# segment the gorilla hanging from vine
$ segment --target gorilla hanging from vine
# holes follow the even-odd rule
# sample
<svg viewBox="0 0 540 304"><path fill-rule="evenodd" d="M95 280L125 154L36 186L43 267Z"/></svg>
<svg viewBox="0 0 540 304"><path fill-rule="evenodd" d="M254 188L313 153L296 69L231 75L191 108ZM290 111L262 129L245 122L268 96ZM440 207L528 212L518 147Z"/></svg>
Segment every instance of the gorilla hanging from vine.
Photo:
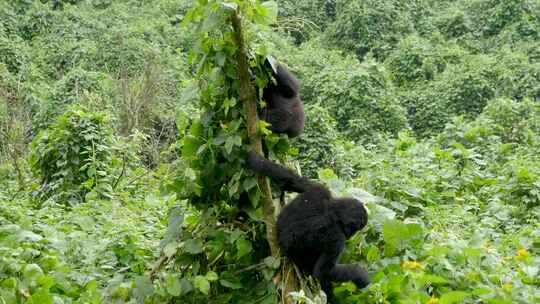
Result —
<svg viewBox="0 0 540 304"><path fill-rule="evenodd" d="M299 95L299 82L295 76L283 65L277 62L270 56L265 64L272 68L272 75L276 82L270 80L269 84L263 89L263 99L268 104L260 118L271 124L270 129L273 133L282 134L286 134L291 138L300 135L303 131L305 118L303 104Z"/></svg>
<svg viewBox="0 0 540 304"><path fill-rule="evenodd" d="M286 168L270 161L253 152L249 153L248 160L249 167L256 172L270 177L285 191L291 191L299 193L292 201L284 207L277 219L277 229L279 245L285 255L293 261L303 272L311 275L318 280L330 303L334 303L332 291L332 282L340 282L351 281L359 288L366 287L370 282L367 272L358 266L350 264L336 264L344 248L345 241L366 225L367 221L367 211L361 202L353 198L333 198L330 192L325 186L298 175Z"/></svg>

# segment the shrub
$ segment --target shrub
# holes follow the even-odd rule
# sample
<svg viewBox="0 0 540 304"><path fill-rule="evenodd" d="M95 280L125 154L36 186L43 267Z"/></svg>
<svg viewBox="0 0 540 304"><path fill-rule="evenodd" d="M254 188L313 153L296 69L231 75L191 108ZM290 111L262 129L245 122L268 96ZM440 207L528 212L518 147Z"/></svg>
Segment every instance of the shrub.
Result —
<svg viewBox="0 0 540 304"><path fill-rule="evenodd" d="M536 1L524 0L485 0L483 1L472 1L466 5L465 9L473 15L472 21L473 19L475 23L475 28L481 29L483 35L497 35L507 27L517 24L521 24L525 23L529 20L534 22L534 20L539 21L538 18L540 15L540 6Z"/></svg>
<svg viewBox="0 0 540 304"><path fill-rule="evenodd" d="M300 1L286 0L280 2L279 9L279 14L281 18L280 25L284 30L292 35L297 43L303 42L309 38L309 35L312 30L323 30L334 20L336 12L336 1L332 0L302 0Z"/></svg>
<svg viewBox="0 0 540 304"><path fill-rule="evenodd" d="M82 101L84 94L92 93L96 94L105 99L110 92L107 90L112 90L113 86L110 79L106 74L98 72L88 71L81 68L75 68L70 71L56 83L54 90L53 97L54 100L67 104L77 103Z"/></svg>
<svg viewBox="0 0 540 304"><path fill-rule="evenodd" d="M471 32L474 27L473 23L470 16L462 9L455 6L446 7L441 11L445 12L440 14L433 18L433 23L439 30L443 34L447 37L454 38L463 36Z"/></svg>
<svg viewBox="0 0 540 304"><path fill-rule="evenodd" d="M531 62L527 54L515 51L508 50L504 50L496 54L496 59L497 63L496 68L498 74L496 90L498 96L503 96L518 100L522 100L525 98L531 98L535 100L540 100L540 62Z"/></svg>
<svg viewBox="0 0 540 304"><path fill-rule="evenodd" d="M325 49L316 39L302 45L300 49L296 51L283 47L278 53L287 58L287 62L294 62L293 72L297 74L301 83L301 97L305 104L317 104L326 109L331 116L337 123L338 131L345 136L354 141L370 142L379 132L394 135L399 131L407 126L405 111L400 104L395 93L395 89L384 67L371 60L360 63L356 57L343 55L338 51Z"/></svg>
<svg viewBox="0 0 540 304"><path fill-rule="evenodd" d="M516 52L504 51L494 56L482 55L475 55L464 57L461 63L448 65L447 69L432 81L423 86L403 93L402 100L407 109L409 123L418 135L436 134L444 128L445 123L449 122L452 116L463 115L467 118L474 118L482 112L488 101L496 97L505 97L517 100L528 98L533 99L540 99L540 68L537 63L531 63L526 55Z"/></svg>
<svg viewBox="0 0 540 304"><path fill-rule="evenodd" d="M47 4L44 4L39 1L32 1L30 5L23 15L21 16L19 29L21 37L22 37L26 40L30 40L38 36L43 35L49 32L53 24L56 17L54 13Z"/></svg>
<svg viewBox="0 0 540 304"><path fill-rule="evenodd" d="M331 168L335 169L336 153L336 143L340 136L335 119L329 114L327 109L317 104L311 104L305 106L306 120L304 133L298 138L296 144L300 151L299 158L302 161L303 175L316 179L318 170L324 168Z"/></svg>
<svg viewBox="0 0 540 304"><path fill-rule="evenodd" d="M540 107L537 103L527 99L521 102L505 98L499 98L489 103L482 114L482 118L492 121L494 133L506 142L514 142L525 143L527 138L532 134L540 134Z"/></svg>
<svg viewBox="0 0 540 304"><path fill-rule="evenodd" d="M357 141L368 141L378 133L396 134L400 130L406 126L405 112L394 95L392 86L385 71L371 62L367 62L360 65L350 66L345 64L326 67L317 74L312 76L304 84L310 93L305 97L309 100L316 101L328 109L337 122L338 129L351 139Z"/></svg>
<svg viewBox="0 0 540 304"><path fill-rule="evenodd" d="M14 35L10 36L4 35L0 31L0 63L4 64L9 72L15 74L19 72L21 67L26 63L27 59L27 51L23 41L20 37Z"/></svg>
<svg viewBox="0 0 540 304"><path fill-rule="evenodd" d="M372 51L376 58L384 58L385 54L397 43L403 34L411 31L413 27L408 14L401 4L394 0L389 0L379 1L370 0L366 1L340 1L341 5L338 6L335 22L329 26L327 37L330 43L355 52L360 58Z"/></svg>
<svg viewBox="0 0 540 304"><path fill-rule="evenodd" d="M87 71L78 67L70 71L53 85L50 92L47 92L48 98L38 103L34 104L34 112L32 130L40 130L45 128L54 121L57 116L66 111L67 107L74 104L84 104L93 103L94 106L98 105L101 108L107 104L114 104L115 99L116 85L106 74L98 72Z"/></svg>
<svg viewBox="0 0 540 304"><path fill-rule="evenodd" d="M84 199L86 194L93 191L106 196L112 191L110 174L112 157L112 131L108 124L108 118L104 113L91 112L79 106L73 106L65 113L57 118L56 122L40 133L33 141L31 147L30 163L31 169L36 178L40 178L40 187L37 194L42 201L51 197L56 200L71 204Z"/></svg>
<svg viewBox="0 0 540 304"><path fill-rule="evenodd" d="M393 52L387 58L386 63L392 73L391 76L395 83L399 86L410 84L416 84L416 82L429 81L434 79L435 75L444 71L448 63L456 63L464 52L457 48L453 49L413 34L400 41Z"/></svg>
<svg viewBox="0 0 540 304"><path fill-rule="evenodd" d="M494 97L496 93L498 75L494 58L489 56L480 55L465 58L462 63L451 65L433 81L415 90L404 93L403 102L407 109L409 123L417 134L424 136L440 132L453 115L462 115L472 118L481 113L488 100Z"/></svg>

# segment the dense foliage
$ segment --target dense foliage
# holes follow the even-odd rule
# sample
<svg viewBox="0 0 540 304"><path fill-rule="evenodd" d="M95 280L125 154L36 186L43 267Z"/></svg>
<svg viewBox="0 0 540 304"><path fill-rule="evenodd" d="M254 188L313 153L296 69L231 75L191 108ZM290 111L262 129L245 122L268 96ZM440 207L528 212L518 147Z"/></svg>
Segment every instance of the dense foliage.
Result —
<svg viewBox="0 0 540 304"><path fill-rule="evenodd" d="M270 53L298 76L307 115L305 133L293 141L269 133L264 124L260 125L272 159L296 163L303 175L325 182L336 195L351 195L365 202L370 212L368 227L349 241L341 262L358 262L368 269L374 283L362 291L347 283L335 287L341 303L540 303L540 50L540 4L539 0L379 1L343 0L250 1L126 0L0 0L0 303L272 303L281 298L280 259L270 256L259 191L252 173L244 167L243 158L248 147L245 117L240 101L233 33L228 17L237 9L242 15L254 82L263 85L269 79L261 68L261 59ZM311 284L303 284L293 297L303 304L322 299Z"/></svg>
<svg viewBox="0 0 540 304"><path fill-rule="evenodd" d="M39 197L44 200L56 194L64 196L53 198L59 201L77 202L84 199L86 194L93 190L102 195L108 195L112 190L112 181L110 169L112 168L111 152L112 139L111 130L108 126L106 116L99 113L87 113L84 109L74 108L59 116L56 122L36 136L32 144L29 164L35 176L40 182Z"/></svg>

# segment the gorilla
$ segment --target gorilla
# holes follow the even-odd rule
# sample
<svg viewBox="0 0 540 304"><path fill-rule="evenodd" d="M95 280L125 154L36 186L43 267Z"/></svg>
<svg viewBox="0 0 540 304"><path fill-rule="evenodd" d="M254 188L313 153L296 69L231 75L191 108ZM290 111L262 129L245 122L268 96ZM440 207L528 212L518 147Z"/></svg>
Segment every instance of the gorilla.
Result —
<svg viewBox="0 0 540 304"><path fill-rule="evenodd" d="M361 202L353 198L333 198L330 192L325 186L298 175L289 169L268 160L251 151L248 156L248 166L256 172L271 178L285 191L291 191L299 193L292 201L284 207L277 219L277 231L279 245L285 256L291 259L299 268L303 272L311 275L318 280L330 303L335 303L333 298L331 282L340 282L351 281L359 288L363 288L370 284L370 280L365 270L356 265L336 264L344 248L345 241L367 224L367 211Z"/></svg>
<svg viewBox="0 0 540 304"><path fill-rule="evenodd" d="M261 118L271 124L270 129L273 133L286 134L291 138L300 135L303 131L305 118L303 104L299 96L299 82L295 76L283 65L276 62L273 66L269 59L266 64L272 66L273 75L275 82L271 81L263 90L263 98L266 102L267 106Z"/></svg>

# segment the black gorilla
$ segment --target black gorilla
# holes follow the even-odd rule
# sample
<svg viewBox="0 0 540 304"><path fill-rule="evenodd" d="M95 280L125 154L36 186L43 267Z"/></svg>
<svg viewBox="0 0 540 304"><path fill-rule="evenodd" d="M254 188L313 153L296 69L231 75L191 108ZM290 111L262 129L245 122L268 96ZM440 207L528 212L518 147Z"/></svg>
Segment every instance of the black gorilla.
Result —
<svg viewBox="0 0 540 304"><path fill-rule="evenodd" d="M318 279L331 304L332 302L332 281L338 282L351 281L360 289L371 283L365 270L355 265L336 264L344 247L345 241L367 224L367 214L366 210L361 202L352 198L333 198L329 190L324 186L298 175L284 167L268 160L251 151L248 157L248 164L255 172L271 177L284 191L291 191L299 193L292 202L286 205L278 216L277 223L277 231L279 244L284 253L288 257L304 272L309 274Z"/></svg>
<svg viewBox="0 0 540 304"><path fill-rule="evenodd" d="M295 137L303 132L305 118L303 106L299 96L299 83L295 76L282 64L277 63L275 71L273 75L275 82L271 81L263 90L263 99L268 103L262 118L271 124L270 128L272 132L280 134L284 133L291 137Z"/></svg>

